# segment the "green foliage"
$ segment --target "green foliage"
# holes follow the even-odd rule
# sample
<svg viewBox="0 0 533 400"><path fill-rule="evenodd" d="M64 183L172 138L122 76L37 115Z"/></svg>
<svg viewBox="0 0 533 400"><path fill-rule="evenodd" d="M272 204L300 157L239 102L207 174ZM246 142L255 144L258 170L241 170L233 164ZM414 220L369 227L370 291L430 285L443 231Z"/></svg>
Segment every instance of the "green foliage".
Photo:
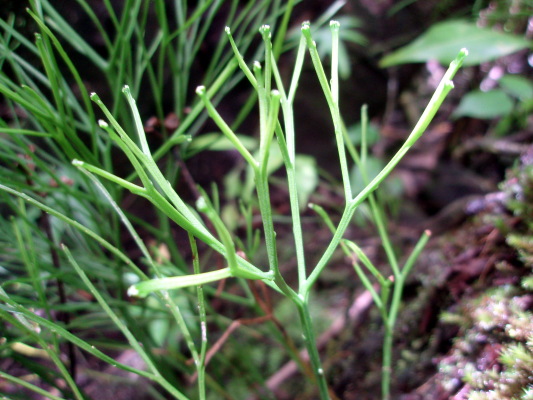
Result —
<svg viewBox="0 0 533 400"><path fill-rule="evenodd" d="M510 113L513 108L513 102L505 92L501 90L492 90L484 92L480 90L476 90L468 93L462 98L460 103L452 115L456 118L463 117L465 116L482 119L493 119Z"/></svg>
<svg viewBox="0 0 533 400"><path fill-rule="evenodd" d="M295 177L295 182L297 189L299 205L302 210L307 206L310 197L315 191L319 182L319 177L317 169L316 161L312 156L297 155L295 159L296 172Z"/></svg>
<svg viewBox="0 0 533 400"><path fill-rule="evenodd" d="M234 149L234 148L230 140L220 133L212 132L214 133L204 133L194 138L188 147L188 155L191 156L205 150L218 151L226 151ZM256 139L250 136L237 134L238 139L245 147L249 151L255 151L258 147L258 143Z"/></svg>
<svg viewBox="0 0 533 400"><path fill-rule="evenodd" d="M505 75L500 78L498 82L503 91L520 101L531 101L533 98L533 82L529 79L525 77L518 75Z"/></svg>
<svg viewBox="0 0 533 400"><path fill-rule="evenodd" d="M139 190L130 166L118 157L111 127L98 123L85 81L97 82L116 121L120 119L123 149L133 160L158 142L152 138L139 142L134 132L143 126L139 114L132 114L129 100L122 93L124 83L129 83L130 92L142 100L140 107L146 112L150 107L160 122L171 112L181 121L177 129L160 124L158 130L164 140L162 146L154 150L168 179L174 183L178 165L168 155L171 148L179 149L184 159L190 153L185 146L203 125L202 104L190 97L189 81L192 71L211 87L208 94L217 103L240 79L234 72L237 67L224 36L200 71L196 64L208 35L218 35L211 26L222 2L200 1L192 8L185 2L174 2L171 8L162 1L126 1L123 6L127 13L117 13L107 0L97 11L84 1L70 3L82 20L89 21L91 37L81 35L52 3L44 0L31 2L30 16L39 32L34 43L18 32L18 18L0 20L0 91L8 111L1 116L0 159L2 193L1 248L2 306L0 312L2 328L2 355L16 359L65 398L84 398L73 379L74 371L66 369L59 357L66 356L74 369L75 358L69 342L93 357L147 379L164 388L175 398L184 398L183 385L168 376L168 364L185 374L198 373L198 398L204 398L206 385L221 393L213 378L206 383L204 371L205 342L196 346L192 338L203 336L200 327L206 319L197 313L201 295L189 292L173 297L157 295L145 303L134 304L124 297L126 287L148 277L144 274L165 276L183 274L186 266L173 235L174 229L162 212L154 209L155 219L144 220L126 214L119 206L126 196L120 185L103 184L71 164L72 159L84 160L107 176L114 176L128 189ZM244 50L249 49L257 27L266 20L278 26L277 55L294 1L281 6L275 2L233 2L224 18L236 31L236 43ZM119 330L128 338L145 366L133 368L109 357L109 350L125 348ZM142 241L138 230L144 231L143 238L150 238L169 256L156 258ZM2 377L41 394L47 391L2 372ZM55 367L33 357L42 348ZM83 296L89 288L101 296L98 303ZM193 366L185 364L183 346L196 362ZM256 58L261 59L262 46L260 42L254 49ZM168 356L158 352L157 346L165 342ZM91 46L97 36L103 45L97 50ZM251 299L234 296L232 300L251 303ZM111 25L103 27L101 12ZM43 310L44 318L36 316L33 310ZM20 348L35 349L34 353L22 352ZM129 244L123 240L123 234L133 239ZM46 379L50 369L55 379ZM132 145L131 136L142 149Z"/></svg>
<svg viewBox="0 0 533 400"><path fill-rule="evenodd" d="M468 117L491 120L498 118L502 118L494 130L497 135L501 135L509 133L515 127L519 129L524 128L527 124L528 117L533 109L533 82L525 77L517 75L505 75L498 80L499 88L487 91L475 90L468 93L463 97L453 114L453 118Z"/></svg>
<svg viewBox="0 0 533 400"><path fill-rule="evenodd" d="M384 57L380 62L381 67L388 67L400 64L426 62L430 60L436 60L443 64L447 64L454 59L458 49L465 47L469 49L469 57L465 62L465 66L477 65L481 63L491 61L514 52L531 47L531 41L518 36L478 27L475 23L459 20L455 21L445 21L434 25L416 40Z"/></svg>
<svg viewBox="0 0 533 400"><path fill-rule="evenodd" d="M359 146L363 144L363 135L365 135L366 142L365 146L371 146L375 144L379 139L380 135L378 127L372 124L368 124L365 130L362 123L357 123L347 128L347 133L351 143L355 146Z"/></svg>
<svg viewBox="0 0 533 400"><path fill-rule="evenodd" d="M493 8L477 18L476 23L463 20L448 20L434 24L423 34L415 40L385 56L379 63L383 68L401 64L426 62L436 60L443 64L448 63L454 56L458 48L466 47L470 50L465 66L476 66L519 51L532 48L532 42L526 37L511 33L524 31L523 27L516 23L515 19L526 19L522 10L532 6L521 2L511 12L510 5L505 2L500 2ZM474 90L464 96L453 114L454 118L467 117L490 120L501 118L494 130L497 135L505 135L516 128L521 129L527 125L527 119L533 109L533 83L525 76L505 75L498 82L499 87L488 90Z"/></svg>

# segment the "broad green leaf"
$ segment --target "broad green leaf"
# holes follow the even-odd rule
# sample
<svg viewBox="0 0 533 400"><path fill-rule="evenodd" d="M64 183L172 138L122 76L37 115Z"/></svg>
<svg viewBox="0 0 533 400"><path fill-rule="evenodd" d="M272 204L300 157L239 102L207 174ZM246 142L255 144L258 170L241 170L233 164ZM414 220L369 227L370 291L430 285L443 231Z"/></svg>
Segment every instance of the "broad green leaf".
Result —
<svg viewBox="0 0 533 400"><path fill-rule="evenodd" d="M362 143L362 126L360 122L348 127L348 135L353 145L358 146ZM366 143L368 147L376 143L379 139L380 135L379 130L376 126L372 124L368 124L367 130L367 134Z"/></svg>
<svg viewBox="0 0 533 400"><path fill-rule="evenodd" d="M304 155L296 155L296 176L295 178L298 191L298 196L299 204L302 209L306 207L310 196L315 190L318 184L318 174L316 165L316 161L313 157Z"/></svg>
<svg viewBox="0 0 533 400"><path fill-rule="evenodd" d="M231 200L235 199L241 196L243 192L245 186L245 182L243 182L242 175L242 170L239 168L234 168L225 175L223 180L224 182L223 186L226 199Z"/></svg>
<svg viewBox="0 0 533 400"><path fill-rule="evenodd" d="M372 181L378 174L383 168L384 164L381 160L373 156L369 156L365 165L366 171L366 176L363 176L362 171L355 164L350 173L351 186L354 193L359 193L366 187L368 182Z"/></svg>
<svg viewBox="0 0 533 400"><path fill-rule="evenodd" d="M458 107L453 114L453 118L465 117L463 116L484 119L490 119L509 114L512 110L513 106L513 102L509 96L502 90L493 90L485 92L478 90L466 94L462 99Z"/></svg>
<svg viewBox="0 0 533 400"><path fill-rule="evenodd" d="M200 151L206 150L217 151L235 150L235 147L227 137L220 133L213 132L200 135L193 139L189 146L189 150ZM252 151L257 148L258 144L256 139L252 137L243 135L237 135L238 138L248 151Z"/></svg>
<svg viewBox="0 0 533 400"><path fill-rule="evenodd" d="M281 151L277 142L278 141L273 141L270 148L269 157L267 167L267 174L269 175L278 170L283 164L283 159Z"/></svg>
<svg viewBox="0 0 533 400"><path fill-rule="evenodd" d="M380 62L380 67L388 67L401 64L425 62L429 60L436 60L445 65L449 64L456 56L458 51L462 48L468 48L469 55L464 62L464 66L478 65L532 46L532 42L521 37L514 35L498 32L490 29L477 27L474 23L460 20L454 21L447 21L436 24L414 41L384 57Z"/></svg>
<svg viewBox="0 0 533 400"><path fill-rule="evenodd" d="M518 99L522 100L533 99L533 82L523 76L515 75L504 75L499 81L499 85L505 92Z"/></svg>
<svg viewBox="0 0 533 400"><path fill-rule="evenodd" d="M158 317L160 318L153 318L149 324L148 329L153 340L155 345L159 347L167 346L168 335L170 328L170 322L168 318L164 318Z"/></svg>
<svg viewBox="0 0 533 400"><path fill-rule="evenodd" d="M268 161L267 166L267 175L270 175L279 169L283 164L283 157L277 141L272 141L270 148ZM242 190L241 195L244 200L249 200L251 195L255 189L255 179L253 171L249 167L247 170L246 176ZM258 157L259 150L253 155Z"/></svg>

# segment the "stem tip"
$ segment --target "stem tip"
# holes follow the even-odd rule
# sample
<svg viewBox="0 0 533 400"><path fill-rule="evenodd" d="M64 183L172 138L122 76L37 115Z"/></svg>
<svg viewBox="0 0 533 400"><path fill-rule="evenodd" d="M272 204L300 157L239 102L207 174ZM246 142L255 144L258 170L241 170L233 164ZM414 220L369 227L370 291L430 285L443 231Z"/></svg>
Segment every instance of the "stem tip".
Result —
<svg viewBox="0 0 533 400"><path fill-rule="evenodd" d="M139 293L138 289L134 286L133 285L129 287L127 291L128 296L133 297L138 295Z"/></svg>

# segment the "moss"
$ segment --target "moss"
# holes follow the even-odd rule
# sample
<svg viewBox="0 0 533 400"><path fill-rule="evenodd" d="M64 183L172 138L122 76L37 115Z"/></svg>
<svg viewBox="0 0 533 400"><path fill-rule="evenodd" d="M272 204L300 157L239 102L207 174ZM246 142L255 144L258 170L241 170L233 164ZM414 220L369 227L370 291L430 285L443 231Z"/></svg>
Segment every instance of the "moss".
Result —
<svg viewBox="0 0 533 400"><path fill-rule="evenodd" d="M501 185L501 190L505 194L506 204L509 214L499 216L500 222L497 226L501 233L505 235L507 244L516 251L516 257L512 265L505 262L496 263L497 270L501 273L512 273L522 275L521 285L509 285L489 289L472 299L464 300L453 313L444 314L440 319L461 327L461 333L455 340L451 352L440 362L439 369L444 379L443 386L461 379L468 390L468 400L533 400L533 316L530 311L533 304L533 275L531 270L533 266L533 145L521 158L519 165L509 170L505 181Z"/></svg>
<svg viewBox="0 0 533 400"><path fill-rule="evenodd" d="M468 400L522 400L530 398L533 387L533 325L533 315L528 311L533 301L532 296L510 286L494 289L478 297L463 302L456 314L461 317L454 320L462 322L463 334L456 339L451 354L440 363L440 370L450 383L460 377L471 389Z"/></svg>
<svg viewBox="0 0 533 400"><path fill-rule="evenodd" d="M533 269L533 145L529 151L521 157L521 165L514 168L508 172L506 181L501 185L501 189L508 195L507 207L518 220L513 231L508 233L507 238L507 243L512 247L517 250L519 258L526 267ZM532 279L527 276L526 281Z"/></svg>

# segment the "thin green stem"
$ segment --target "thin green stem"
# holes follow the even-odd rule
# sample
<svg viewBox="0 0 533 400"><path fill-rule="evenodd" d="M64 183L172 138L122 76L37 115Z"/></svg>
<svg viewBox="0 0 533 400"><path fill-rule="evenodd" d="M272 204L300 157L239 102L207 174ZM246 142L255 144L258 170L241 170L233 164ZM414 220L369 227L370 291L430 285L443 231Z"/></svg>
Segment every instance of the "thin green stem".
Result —
<svg viewBox="0 0 533 400"><path fill-rule="evenodd" d="M29 230L29 223L26 222L27 219L25 203L19 198L19 212L23 219L23 231L13 219L12 223L13 231L21 256L22 261L28 271L28 276L30 277L34 290L37 294L40 306L43 307L48 318L52 320L52 316L49 303L47 300L44 288L46 287L46 282L39 275L39 271L37 263L35 244ZM53 344L57 347L57 342Z"/></svg>
<svg viewBox="0 0 533 400"><path fill-rule="evenodd" d="M209 114L209 115L221 130L223 134L227 137L239 152L248 163L254 169L258 167L258 163L246 148L240 141L235 134L216 110L212 104L206 91L205 87L199 86L196 90Z"/></svg>
<svg viewBox="0 0 533 400"><path fill-rule="evenodd" d="M72 165L79 167L91 172L104 178L128 190L132 193L143 197L146 196L146 189L140 186L134 184L111 173L106 170L96 167L92 165L76 159L72 161Z"/></svg>
<svg viewBox="0 0 533 400"><path fill-rule="evenodd" d="M177 276L165 278L154 279L138 283L130 287L127 295L139 297L145 297L153 292L161 290L170 290L201 285L229 278L233 276L229 268L225 268L199 274L191 275Z"/></svg>
<svg viewBox="0 0 533 400"><path fill-rule="evenodd" d="M268 177L258 173L256 176L256 188L261 216L263 223L263 227L265 239L265 246L267 251L267 255L269 263L269 272L273 273L275 282L282 292L291 297L295 293L287 284L279 271L278 256L276 242L276 235L273 224L272 212L268 184Z"/></svg>
<svg viewBox="0 0 533 400"><path fill-rule="evenodd" d="M146 364L149 370L151 370L154 375L154 379L170 393L178 399L187 400L187 397L172 385L162 376L155 364L145 350L142 345L126 326L123 322L114 312L109 306L106 301L101 295L81 268L73 258L68 248L64 244L62 247L71 264L80 276L89 290L96 299L102 308L112 320L114 324L118 327L127 339L130 345L136 351Z"/></svg>
<svg viewBox="0 0 533 400"><path fill-rule="evenodd" d="M233 50L237 61L239 66L254 88L257 89L257 81L249 67L246 64L243 57L238 49L232 36L230 27L226 27L225 29L228 39Z"/></svg>
<svg viewBox="0 0 533 400"><path fill-rule="evenodd" d="M302 69L305 53L305 41L302 36L298 50L292 79L289 91L289 97L287 98L276 62L273 60L272 65L274 77L281 96L281 104L283 115L285 134L284 138L281 128L277 128L277 133L278 141L284 162L287 175L289 194L289 199L291 210L293 233L297 262L299 287L304 284L306 277L306 273L305 254L303 240L302 228L300 216L300 209L296 179L295 135L293 102L295 92Z"/></svg>
<svg viewBox="0 0 533 400"><path fill-rule="evenodd" d="M393 337L397 318L402 298L403 291L407 277L413 266L415 261L418 257L430 238L430 231L425 231L419 240L408 258L402 271L396 278L394 282L393 296L387 317L384 318L385 332L383 346L382 379L382 396L383 400L390 400L390 388L392 369L392 357Z"/></svg>
<svg viewBox="0 0 533 400"><path fill-rule="evenodd" d="M386 226L382 208L378 202L374 193L370 193L368 199L373 219L376 226L390 266L395 276L399 275L400 271L396 255L393 248ZM364 104L361 110L361 143L360 158L354 158L354 160L358 166L361 175L366 185L369 181L367 167L367 142L368 120L367 108Z"/></svg>
<svg viewBox="0 0 533 400"><path fill-rule="evenodd" d="M286 32L289 24L289 20L292 13L292 10L295 4L295 0L288 0L285 4L285 11L282 20L276 30L277 31L273 46L273 54L275 59L277 60L281 53L284 41L286 37Z"/></svg>
<svg viewBox="0 0 533 400"><path fill-rule="evenodd" d="M265 57L264 62L265 66L264 77L264 84L265 92L268 93L271 91L272 69L272 65L274 60L272 52L271 34L271 30L269 25L262 25L259 30L259 31L262 36L265 47Z"/></svg>
<svg viewBox="0 0 533 400"><path fill-rule="evenodd" d="M291 157L284 137L280 127L277 127L277 133L278 143L284 162L287 175L287 179L289 192L289 199L291 210L291 214L294 242L297 261L298 275L299 287L305 283L306 275L305 250L304 246L301 220L300 215L300 209L296 179L296 167L295 162L291 162ZM292 107L288 106L286 102L283 103L285 124L289 131L294 130L294 126L289 125L293 123L292 116ZM285 118L288 113L291 113L291 117ZM296 159L293 155L292 159Z"/></svg>
<svg viewBox="0 0 533 400"><path fill-rule="evenodd" d="M229 231L209 200L206 193L202 191L202 195L197 199L196 206L198 210L204 213L213 225L221 241L225 248L226 257L230 270L234 276L238 276L239 269L237 263L237 257L234 244L234 241Z"/></svg>
<svg viewBox="0 0 533 400"><path fill-rule="evenodd" d="M177 130L153 153L153 158L156 162L174 146L182 141L183 136L196 120L205 107L202 101L198 101L192 107L191 111L181 123ZM223 86L233 74L238 65L237 60L231 60L221 73L220 73L215 81L211 84L206 92L206 96L209 100L218 93ZM136 176L134 175L128 177L129 181Z"/></svg>
<svg viewBox="0 0 533 400"><path fill-rule="evenodd" d="M379 271L373 264L363 251L353 242L344 239L341 243L347 246L349 250L354 253L357 257L365 266L369 271L377 280L381 287L389 285L389 281L383 277L383 276Z"/></svg>
<svg viewBox="0 0 533 400"><path fill-rule="evenodd" d="M299 294L306 295L310 292L311 288L318 278L326 266L340 242L346 230L350 224L356 208L350 204L354 202L350 202L345 208L334 234L333 237L316 266L308 277L304 285L300 287Z"/></svg>
<svg viewBox="0 0 533 400"><path fill-rule="evenodd" d="M360 160L360 164L362 167L366 166L367 157L368 149L367 141L368 135L368 107L365 103L361 108L361 141ZM366 177L368 175L365 173Z"/></svg>
<svg viewBox="0 0 533 400"><path fill-rule="evenodd" d="M53 400L64 400L64 397L56 396L39 387L28 382L24 379L17 378L1 371L0 372L0 378L4 379L34 392L46 398Z"/></svg>
<svg viewBox="0 0 533 400"><path fill-rule="evenodd" d="M390 400L390 388L392 372L392 351L393 343L394 325L390 325L390 320L384 319L384 330L385 328L383 343L382 372L381 382L382 398L384 400Z"/></svg>
<svg viewBox="0 0 533 400"><path fill-rule="evenodd" d="M201 341L199 354L194 360L198 376L198 387L200 400L204 400L206 397L205 382L205 367L207 344L207 322L205 302L202 285L197 285L197 291L198 307L200 323ZM190 234L188 234L189 241L191 248L194 274L199 274L201 273L200 269L199 256L195 238Z"/></svg>
<svg viewBox="0 0 533 400"><path fill-rule="evenodd" d="M75 382L65 366L59 355L55 346L50 346L48 342L49 339L44 337L43 333L37 327L29 328L32 325L29 325L27 320L20 315L15 315L16 312L21 310L17 308L17 310L7 308L12 312L13 316L3 310L0 310L0 316L10 324L18 328L36 341L56 367L58 371L58 375L62 376L65 381L66 385L72 392L69 397L79 400L83 400L84 398ZM2 290L0 290L0 300L13 307L13 302L9 299L3 297L7 294ZM58 325L43 318L44 321L46 321L54 326L58 326Z"/></svg>
<svg viewBox="0 0 533 400"><path fill-rule="evenodd" d="M451 64L440 83L418 122L405 142L395 155L377 176L352 200L348 201L334 236L323 255L308 278L300 293L307 294L326 266L329 260L338 246L351 220L356 209L380 184L390 173L421 136L431 121L449 92L453 88L453 84L451 80L461 65L468 52L464 48Z"/></svg>
<svg viewBox="0 0 533 400"><path fill-rule="evenodd" d="M300 296L298 296L299 301L295 299L293 300L297 308L302 326L303 338L311 363L311 367L316 378L319 390L321 400L328 400L330 399L328 387L323 368L322 369L320 358L316 344L316 340L308 305L308 297L302 300Z"/></svg>
<svg viewBox="0 0 533 400"><path fill-rule="evenodd" d="M302 33L306 40L307 46L318 78L329 107L333 122L342 178L346 201L352 198L352 193L343 137L343 124L340 116L339 101L338 66L338 44L339 40L338 33L340 24L336 21L331 21L330 26L332 33L332 65L331 88L329 84L317 51L316 43L312 40L309 23L302 24Z"/></svg>
<svg viewBox="0 0 533 400"><path fill-rule="evenodd" d="M378 232L389 263L393 272L394 276L397 277L400 275L400 269L398 263L397 258L392 245L389 234L388 234L386 225L384 221L383 211L381 207L377 204L375 193L369 193L368 199L375 225L378 229Z"/></svg>

